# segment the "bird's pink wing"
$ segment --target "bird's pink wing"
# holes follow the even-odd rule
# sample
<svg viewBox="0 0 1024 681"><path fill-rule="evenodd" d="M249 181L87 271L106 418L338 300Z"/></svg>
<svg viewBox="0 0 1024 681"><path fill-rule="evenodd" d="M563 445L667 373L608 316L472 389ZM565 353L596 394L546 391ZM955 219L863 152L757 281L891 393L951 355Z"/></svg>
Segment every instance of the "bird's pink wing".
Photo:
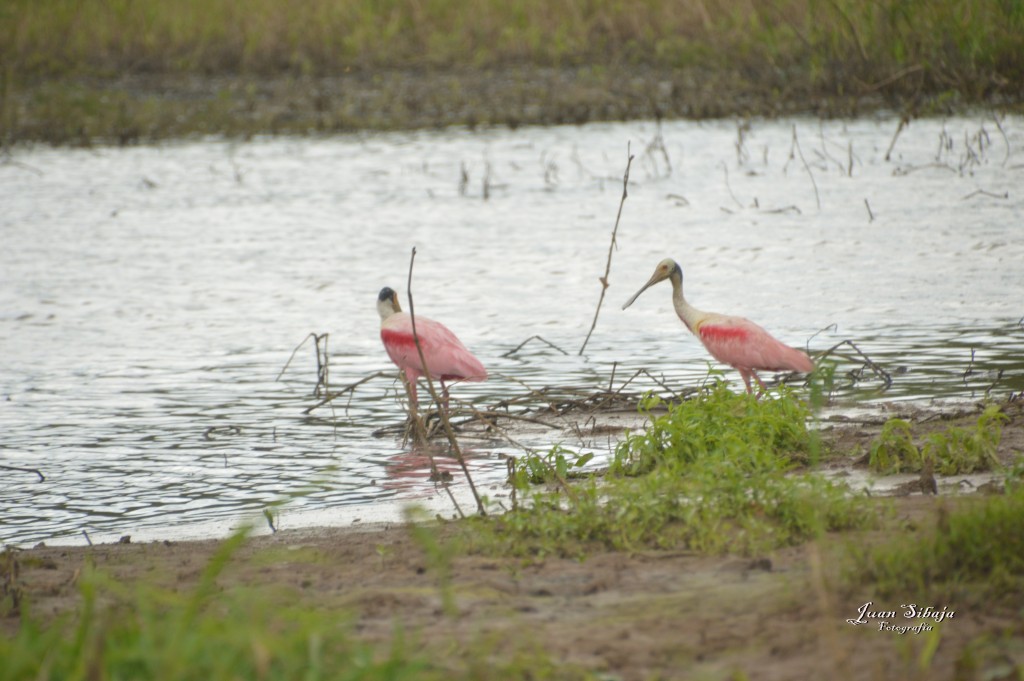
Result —
<svg viewBox="0 0 1024 681"><path fill-rule="evenodd" d="M431 319L416 316L416 330L424 356L432 377L447 380L484 381L488 376L484 367L447 327ZM388 355L396 365L403 369L411 370L419 375L425 374L414 341L411 317L406 313L395 313L382 324L381 337Z"/></svg>
<svg viewBox="0 0 1024 681"><path fill-rule="evenodd" d="M697 334L709 352L718 360L737 368L759 370L780 371L784 370L808 372L813 370L813 363L805 353L783 344L758 325L744 318L718 315L714 315L698 325Z"/></svg>

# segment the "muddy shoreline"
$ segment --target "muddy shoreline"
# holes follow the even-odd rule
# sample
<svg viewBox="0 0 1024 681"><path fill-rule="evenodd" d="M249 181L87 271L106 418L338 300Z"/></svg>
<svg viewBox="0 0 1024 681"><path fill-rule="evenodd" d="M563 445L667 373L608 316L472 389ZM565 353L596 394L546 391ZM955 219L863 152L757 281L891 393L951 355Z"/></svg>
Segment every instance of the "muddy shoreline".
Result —
<svg viewBox="0 0 1024 681"><path fill-rule="evenodd" d="M531 561L474 554L465 522L431 524L432 538L452 554L445 575L418 536L403 524L285 531L246 540L218 581L221 588L258 588L351 618L353 634L361 640L386 644L398 626L416 635L417 647L436 655L440 665L464 671L466 649L505 659L541 650L557 663L556 678L585 678L589 673L617 679L752 678L915 678L928 637L884 628L878 621L862 626L847 623L865 603L879 601L870 588L844 589L838 577L846 547L905 533L909 536L936 526L946 514L997 490L972 490L952 480L941 480L937 497L906 488L887 500L867 499L864 504L890 504L897 518L886 529L828 535L820 541L754 556L707 556L688 551L644 550L630 553L597 550L581 560L548 557ZM107 544L81 547L41 546L16 553L20 568L16 583L36 619L48 623L79 606L78 580L88 564L125 585L145 581L177 591L193 590L222 540ZM1024 630L1012 603L987 603L965 591L959 603L930 604L958 611L955 619L946 622L926 677L930 679L977 678L960 674L968 658L976 672L992 671L1014 656L999 645L984 647L978 641L1023 641ZM838 421L822 428L832 454L827 467L852 467L888 416L911 419L917 436L976 419L981 404L941 411L893 405L882 407L878 418ZM1024 404L1017 399L1003 405L1008 417L998 454L1008 464L1024 454ZM19 619L8 612L0 626L8 636L18 631Z"/></svg>
<svg viewBox="0 0 1024 681"><path fill-rule="evenodd" d="M924 94L893 81L882 88L876 84L826 85L815 89L780 72L773 77L727 70L678 69L650 66L589 66L549 67L512 65L487 69L436 69L414 68L353 71L325 77L136 74L105 78L70 78L9 84L0 135L6 144L41 142L60 145L129 144L208 135L245 139L260 134L322 134L374 130L438 129L453 126L477 127L576 124L601 121L773 117L799 115L829 118L870 115L884 112L907 116L951 114L977 108L1017 111L1021 103L1000 93L981 101L969 101L948 93Z"/></svg>

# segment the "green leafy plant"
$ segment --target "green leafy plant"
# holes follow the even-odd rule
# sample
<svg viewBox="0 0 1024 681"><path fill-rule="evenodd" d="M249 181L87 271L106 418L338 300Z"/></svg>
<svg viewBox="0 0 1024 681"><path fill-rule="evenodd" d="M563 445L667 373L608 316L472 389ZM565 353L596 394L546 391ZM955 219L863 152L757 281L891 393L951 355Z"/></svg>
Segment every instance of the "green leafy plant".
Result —
<svg viewBox="0 0 1024 681"><path fill-rule="evenodd" d="M1002 432L1002 426L1009 418L995 405L989 405L983 412L974 426L969 428L951 427L943 433L937 433L930 435L923 448L923 457L934 460L936 472L945 475L951 475L998 469L1001 465L996 455Z"/></svg>
<svg viewBox="0 0 1024 681"><path fill-rule="evenodd" d="M484 521L475 541L482 550L528 556L561 555L583 557L591 546L634 551L643 548L685 548L708 553L730 552L751 554L801 542L827 531L869 525L872 517L846 487L812 474L794 472L810 460L817 440L807 427L808 406L787 388L758 400L749 395L732 393L722 381L715 381L697 398L669 405L666 413L653 418L653 410L662 405L657 398L647 397L642 408L652 421L646 431L629 435L617 449L606 474L600 480L592 476L568 487L521 489L524 502L512 513Z"/></svg>
<svg viewBox="0 0 1024 681"><path fill-rule="evenodd" d="M661 465L692 464L709 455L720 457L728 455L749 467L785 468L797 463L807 463L816 445L816 436L806 426L811 415L809 407L790 390L784 387L773 397L759 400L750 395L732 393L724 381L717 380L697 399L687 400L672 406L666 415L655 417L649 411L658 404L652 399L645 400L641 408L652 421L644 433L629 435L617 448L611 466L611 472L626 475L644 474Z"/></svg>
<svg viewBox="0 0 1024 681"><path fill-rule="evenodd" d="M931 461L935 472L944 475L952 475L999 469L1001 464L997 456L1003 425L1009 418L995 405L988 405L972 427L949 426L945 431L931 433L921 449L914 444L911 426L906 420L895 418L887 421L878 437L870 445L869 467L874 471L887 474L920 471L925 461Z"/></svg>
<svg viewBox="0 0 1024 681"><path fill-rule="evenodd" d="M564 482L575 474L593 458L593 453L578 454L560 446L555 446L545 454L534 452L529 452L524 456L516 459L514 471L510 477L510 483L519 490L525 490L532 484L540 484L560 481Z"/></svg>
<svg viewBox="0 0 1024 681"><path fill-rule="evenodd" d="M871 470L884 473L898 473L902 471L921 471L922 461L921 452L914 443L910 423L905 420L897 418L891 418L885 423L878 437L873 440L870 446L868 466Z"/></svg>

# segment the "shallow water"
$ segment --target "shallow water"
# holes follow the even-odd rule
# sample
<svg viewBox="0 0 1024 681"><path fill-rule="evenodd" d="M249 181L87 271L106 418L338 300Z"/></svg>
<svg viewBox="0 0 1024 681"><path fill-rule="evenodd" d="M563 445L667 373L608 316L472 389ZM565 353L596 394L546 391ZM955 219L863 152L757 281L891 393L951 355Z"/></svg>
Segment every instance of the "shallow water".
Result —
<svg viewBox="0 0 1024 681"><path fill-rule="evenodd" d="M864 365L847 346L839 372L838 405L882 400L963 400L1024 390L1024 195L1024 118L978 117L915 121L899 135L887 162L896 119L755 121L741 136L735 121L644 123L225 142L206 140L155 147L21 150L0 166L0 465L39 470L45 476L0 468L0 543L117 539L218 535L276 503L280 527L394 518L409 499L449 515L451 501L427 479L425 457L375 430L402 420L395 380L372 379L341 404L305 415L317 379L312 343L302 347L280 381L274 381L297 344L310 333L329 333L330 382L336 388L390 367L378 338L377 291L388 284L404 296L411 248L418 247L413 284L417 313L446 322L495 374L489 382L456 387L455 395L485 405L545 385L607 386L645 368L681 389L707 374L707 354L673 314L667 283L649 290L626 312L619 308L667 255L684 266L686 297L697 307L750 317L790 344L821 352L847 339L892 376L890 388L869 371L855 382L847 375ZM577 356L597 305L629 144L634 156L605 305L584 356ZM482 443L472 449L471 467L484 492L499 499L509 445ZM537 333L570 354L533 342L509 358L502 355ZM568 434L530 438L533 446L572 441Z"/></svg>

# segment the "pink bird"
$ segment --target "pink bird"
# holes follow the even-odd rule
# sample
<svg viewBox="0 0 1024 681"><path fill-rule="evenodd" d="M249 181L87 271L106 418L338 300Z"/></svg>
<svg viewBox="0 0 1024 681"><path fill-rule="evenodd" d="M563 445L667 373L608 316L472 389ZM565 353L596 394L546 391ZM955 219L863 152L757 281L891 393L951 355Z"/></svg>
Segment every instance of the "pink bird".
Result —
<svg viewBox="0 0 1024 681"><path fill-rule="evenodd" d="M627 308L649 287L666 279L670 279L673 289L673 304L677 314L689 330L696 335L714 358L737 369L743 378L748 393L752 392L750 377L756 379L762 390L766 390L765 384L757 374L757 370L810 372L815 368L812 360L803 352L783 344L758 325L744 318L700 311L688 304L683 295L683 273L681 268L673 259L665 259L659 263L650 279L622 308Z"/></svg>
<svg viewBox="0 0 1024 681"><path fill-rule="evenodd" d="M448 396L446 381L484 381L487 377L487 371L477 358L471 354L454 334L448 328L436 321L416 315L416 331L431 378L440 380L446 405ZM409 383L412 408L417 406L417 379L425 373L414 339L411 315L401 311L397 293L388 287L384 287L379 294L377 306L381 319L381 339L390 358L404 373Z"/></svg>

